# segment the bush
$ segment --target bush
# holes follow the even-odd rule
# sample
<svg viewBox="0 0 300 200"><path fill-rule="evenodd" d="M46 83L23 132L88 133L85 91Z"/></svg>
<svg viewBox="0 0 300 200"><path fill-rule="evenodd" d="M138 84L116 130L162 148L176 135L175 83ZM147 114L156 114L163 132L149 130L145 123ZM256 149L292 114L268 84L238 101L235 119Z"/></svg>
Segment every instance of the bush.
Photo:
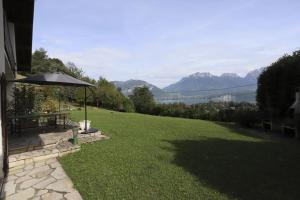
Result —
<svg viewBox="0 0 300 200"><path fill-rule="evenodd" d="M258 110L256 105L254 104L244 102L240 103L236 103L232 102L230 103L226 103L208 102L210 103L195 104L191 105L187 105L182 103L164 104L156 104L153 109L151 114L156 115L164 116L179 117L195 119L209 120L213 121L230 122L236 122L242 125L247 126L251 126L259 121L258 114Z"/></svg>
<svg viewBox="0 0 300 200"><path fill-rule="evenodd" d="M50 97L47 97L42 103L41 107L41 111L44 112L48 113L53 112L55 112L57 109L58 102Z"/></svg>
<svg viewBox="0 0 300 200"><path fill-rule="evenodd" d="M243 126L250 127L252 127L260 122L259 115L259 113L257 109L250 107L241 107L235 112L234 121L239 124Z"/></svg>

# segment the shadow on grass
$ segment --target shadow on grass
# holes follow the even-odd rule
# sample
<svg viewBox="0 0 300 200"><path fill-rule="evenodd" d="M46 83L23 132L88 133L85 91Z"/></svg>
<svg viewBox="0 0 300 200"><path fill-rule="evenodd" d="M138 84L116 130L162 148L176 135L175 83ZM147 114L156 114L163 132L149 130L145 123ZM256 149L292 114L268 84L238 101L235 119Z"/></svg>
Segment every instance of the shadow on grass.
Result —
<svg viewBox="0 0 300 200"><path fill-rule="evenodd" d="M271 135L269 134L268 134L261 129L257 128L244 127L240 125L234 123L222 122L214 122L214 123L227 129L240 134L241 135L248 136L259 139L265 138L263 139L271 139Z"/></svg>
<svg viewBox="0 0 300 200"><path fill-rule="evenodd" d="M178 165L196 177L202 183L232 198L247 200L262 199L299 199L300 195L300 149L298 145L286 143L272 142L251 142L236 140L231 140L204 138L197 140L184 140L166 141L172 144L175 152L174 164Z"/></svg>

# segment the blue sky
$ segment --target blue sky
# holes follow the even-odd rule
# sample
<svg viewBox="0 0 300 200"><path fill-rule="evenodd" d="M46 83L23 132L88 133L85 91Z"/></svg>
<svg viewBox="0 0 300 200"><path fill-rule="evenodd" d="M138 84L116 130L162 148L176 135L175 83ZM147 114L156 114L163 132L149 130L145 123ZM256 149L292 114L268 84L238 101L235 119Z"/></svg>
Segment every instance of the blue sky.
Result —
<svg viewBox="0 0 300 200"><path fill-rule="evenodd" d="M111 80L141 79L162 87L174 82L187 75L197 72L210 72L217 75L227 72L235 72L242 76L248 71L268 65L285 53L289 53L300 48L300 23L299 0L192 0L63 0L36 0L34 26L33 49L41 47L45 48L50 56L60 58L65 62L72 61L78 66L83 68L87 75L97 79L101 76Z"/></svg>

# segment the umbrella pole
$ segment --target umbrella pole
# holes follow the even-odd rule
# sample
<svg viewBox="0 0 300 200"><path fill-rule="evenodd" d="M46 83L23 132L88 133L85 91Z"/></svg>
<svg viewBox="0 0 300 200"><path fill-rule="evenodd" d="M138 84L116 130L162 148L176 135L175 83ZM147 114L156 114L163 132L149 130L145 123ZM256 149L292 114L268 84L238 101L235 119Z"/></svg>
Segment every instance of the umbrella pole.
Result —
<svg viewBox="0 0 300 200"><path fill-rule="evenodd" d="M87 99L86 90L86 86L84 87L85 89L85 98L84 102L85 108L85 133L87 133Z"/></svg>
<svg viewBox="0 0 300 200"><path fill-rule="evenodd" d="M60 92L61 88L59 88L59 93L58 91L59 99L59 107L58 111L60 112L60 100L61 102L60 95L61 90Z"/></svg>

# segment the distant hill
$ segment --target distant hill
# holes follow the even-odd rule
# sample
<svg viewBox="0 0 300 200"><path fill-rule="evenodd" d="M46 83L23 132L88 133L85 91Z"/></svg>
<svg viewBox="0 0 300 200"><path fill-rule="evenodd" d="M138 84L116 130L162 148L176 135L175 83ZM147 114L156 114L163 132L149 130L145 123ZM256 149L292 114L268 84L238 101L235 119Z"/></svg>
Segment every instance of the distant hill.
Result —
<svg viewBox="0 0 300 200"><path fill-rule="evenodd" d="M158 97L166 95L166 92L156 86L153 85L145 81L141 80L136 80L130 79L132 80L124 81L112 81L113 84L118 88L120 88L122 93L127 96L131 94L132 94L133 90L137 87L141 87L145 86L149 88L152 93L155 97Z"/></svg>
<svg viewBox="0 0 300 200"><path fill-rule="evenodd" d="M217 76L207 72L201 73L197 72L181 79L181 80L166 87L162 90L169 92L178 93L184 97L184 102L190 104L199 102L216 101L242 101L255 102L257 85L257 79L259 75L260 75L264 68L259 69L248 72L245 77L241 77L234 73L225 73L219 76Z"/></svg>
<svg viewBox="0 0 300 200"><path fill-rule="evenodd" d="M257 79L261 73L262 73L265 68L262 68L258 69L251 71L248 73L247 74L244 78L246 81L257 83Z"/></svg>
<svg viewBox="0 0 300 200"><path fill-rule="evenodd" d="M154 85L142 80L114 81L112 82L117 86L115 87L121 88L122 93L127 96L131 94L134 88L137 87L147 86L153 94L157 101L164 103L181 102L185 103L190 104L212 101L240 101L255 102L256 91L257 87L257 79L259 75L260 75L264 68L259 69L248 72L245 77L241 77L234 73L225 73L219 76L217 76L207 72L202 73L198 72L183 78L177 82L170 85L162 89Z"/></svg>
<svg viewBox="0 0 300 200"><path fill-rule="evenodd" d="M238 86L250 85L254 84L255 85L257 83L257 79L261 72L262 72L263 68L260 69L251 71L245 77L241 77L234 73L225 73L220 76L213 75L207 72L203 73L198 73L200 72L195 73L183 78L179 81L168 86L162 89L168 92L179 92L183 94L187 94L186 93L190 94L194 92L195 90L198 95L197 91L200 90L209 90L217 88L226 88ZM254 88L252 89L256 89L256 86L254 86L247 88L249 89Z"/></svg>

